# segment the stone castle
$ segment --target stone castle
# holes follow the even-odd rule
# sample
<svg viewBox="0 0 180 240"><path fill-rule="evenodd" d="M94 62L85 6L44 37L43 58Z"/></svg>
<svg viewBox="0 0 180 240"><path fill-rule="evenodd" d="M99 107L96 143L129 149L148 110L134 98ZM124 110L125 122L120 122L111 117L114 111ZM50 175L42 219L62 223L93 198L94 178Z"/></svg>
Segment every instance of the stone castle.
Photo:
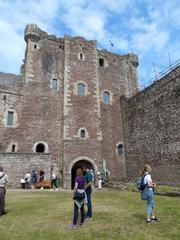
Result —
<svg viewBox="0 0 180 240"><path fill-rule="evenodd" d="M48 179L50 177L52 166L57 170L63 186L67 188L72 188L76 169L85 164L96 173L101 171L105 178L112 182L121 182L134 181L145 162L151 164L154 171L154 177L159 183L170 184L180 184L180 108L179 64L159 80L140 92L138 88L137 74L138 58L135 54L120 55L96 48L96 41L88 41L81 37L74 37L66 36L59 38L53 35L49 35L34 24L28 24L25 29L24 37L26 42L25 58L19 75L0 73L0 162L6 170L10 179L10 185L16 187L20 186L20 180L26 172L34 169L38 172L43 169Z"/></svg>

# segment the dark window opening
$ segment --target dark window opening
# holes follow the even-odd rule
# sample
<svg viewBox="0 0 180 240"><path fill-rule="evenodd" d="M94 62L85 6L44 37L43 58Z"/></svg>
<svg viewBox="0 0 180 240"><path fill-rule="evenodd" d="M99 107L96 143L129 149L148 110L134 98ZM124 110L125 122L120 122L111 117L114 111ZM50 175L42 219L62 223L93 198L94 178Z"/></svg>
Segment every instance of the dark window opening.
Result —
<svg viewBox="0 0 180 240"><path fill-rule="evenodd" d="M44 153L45 152L45 148L44 144L41 143L37 145L36 148L36 152L39 153Z"/></svg>
<svg viewBox="0 0 180 240"><path fill-rule="evenodd" d="M77 162L73 165L71 172L71 189L74 189L74 186L75 182L74 181L76 176L76 172L77 168L84 168L82 167L86 165L87 167L88 165L88 168L93 170L94 173L94 169L95 171L93 164L86 160L81 160Z"/></svg>
<svg viewBox="0 0 180 240"><path fill-rule="evenodd" d="M12 147L11 152L15 152L16 147L17 146L13 144Z"/></svg>
<svg viewBox="0 0 180 240"><path fill-rule="evenodd" d="M105 59L101 58L99 60L99 66L104 67L104 60Z"/></svg>
<svg viewBox="0 0 180 240"><path fill-rule="evenodd" d="M6 95L3 95L3 99L6 103L7 97Z"/></svg>
<svg viewBox="0 0 180 240"><path fill-rule="evenodd" d="M84 54L80 53L80 60L83 60L83 55Z"/></svg>
<svg viewBox="0 0 180 240"><path fill-rule="evenodd" d="M64 46L63 45L59 45L59 48L63 50L64 48Z"/></svg>
<svg viewBox="0 0 180 240"><path fill-rule="evenodd" d="M13 118L14 112L8 111L7 125L9 126L13 126Z"/></svg>
<svg viewBox="0 0 180 240"><path fill-rule="evenodd" d="M34 49L37 49L37 45L35 43L34 45Z"/></svg>
<svg viewBox="0 0 180 240"><path fill-rule="evenodd" d="M117 148L118 152L118 155L121 155L123 152L123 144L119 144Z"/></svg>
<svg viewBox="0 0 180 240"><path fill-rule="evenodd" d="M83 128L80 133L81 140L82 139L86 138L85 137L85 130Z"/></svg>

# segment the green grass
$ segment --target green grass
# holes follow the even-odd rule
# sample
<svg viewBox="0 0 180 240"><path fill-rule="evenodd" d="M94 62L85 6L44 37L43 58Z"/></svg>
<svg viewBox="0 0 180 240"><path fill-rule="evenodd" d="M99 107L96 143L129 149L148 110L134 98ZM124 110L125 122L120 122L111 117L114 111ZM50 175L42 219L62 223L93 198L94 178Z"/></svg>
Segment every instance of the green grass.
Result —
<svg viewBox="0 0 180 240"><path fill-rule="evenodd" d="M171 186L157 185L155 189L156 192L160 192L161 194L161 192L165 193L170 192L180 192L180 186ZM135 184L128 184L127 187L127 189L131 191L135 191L137 192L138 190Z"/></svg>
<svg viewBox="0 0 180 240"><path fill-rule="evenodd" d="M68 225L71 224L73 211L72 192L63 190L56 192L45 191L41 192L40 191L34 192L24 190L7 190L6 203L8 214L0 217L0 240L76 240L109 240L113 239L122 240L180 240L180 198L174 198L163 196L155 196L155 201L157 216L161 218L161 222L149 225L145 222L146 210L146 202L141 200L139 193L135 192L103 189L102 191L96 191L92 194L93 206L93 221L86 222L85 226L72 230L68 230Z"/></svg>

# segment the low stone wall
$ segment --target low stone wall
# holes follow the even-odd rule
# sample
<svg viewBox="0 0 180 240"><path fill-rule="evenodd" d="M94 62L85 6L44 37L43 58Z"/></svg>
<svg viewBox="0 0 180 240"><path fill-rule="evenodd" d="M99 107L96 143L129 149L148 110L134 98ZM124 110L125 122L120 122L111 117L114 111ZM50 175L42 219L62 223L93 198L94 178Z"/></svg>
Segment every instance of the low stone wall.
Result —
<svg viewBox="0 0 180 240"><path fill-rule="evenodd" d="M7 174L9 179L8 187L11 187L20 188L21 186L20 180L24 177L28 170L31 173L33 169L37 172L37 176L38 175L40 170L44 170L45 172L45 178L48 179L50 178L51 166L51 155L49 154L42 154L22 153L1 153L0 156L0 165L2 165L4 169L4 170Z"/></svg>

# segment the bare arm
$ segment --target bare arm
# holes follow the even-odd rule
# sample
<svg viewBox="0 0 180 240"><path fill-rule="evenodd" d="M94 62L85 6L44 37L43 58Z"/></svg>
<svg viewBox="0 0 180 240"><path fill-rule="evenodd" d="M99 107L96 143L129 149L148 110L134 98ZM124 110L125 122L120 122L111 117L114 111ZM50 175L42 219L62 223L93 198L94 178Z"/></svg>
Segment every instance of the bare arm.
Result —
<svg viewBox="0 0 180 240"><path fill-rule="evenodd" d="M154 183L151 181L149 182L148 183L148 187L154 188L155 186L156 188L156 183Z"/></svg>
<svg viewBox="0 0 180 240"><path fill-rule="evenodd" d="M75 181L74 192L75 193L78 187L78 183L76 182Z"/></svg>

